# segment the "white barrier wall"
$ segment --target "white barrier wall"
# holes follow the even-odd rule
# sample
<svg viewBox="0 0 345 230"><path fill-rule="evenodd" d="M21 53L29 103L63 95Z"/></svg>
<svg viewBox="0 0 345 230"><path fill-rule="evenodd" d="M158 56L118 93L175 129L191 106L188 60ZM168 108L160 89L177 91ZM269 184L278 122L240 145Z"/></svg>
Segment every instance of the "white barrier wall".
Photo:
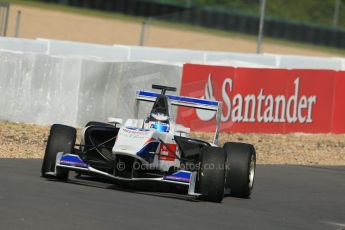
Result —
<svg viewBox="0 0 345 230"><path fill-rule="evenodd" d="M277 64L276 58L274 55L254 54L235 53L231 53L225 52L224 53L220 52L209 52L207 53L206 54L206 62L214 62L235 61L240 61L246 63L250 63L254 64L258 66L269 67L278 67Z"/></svg>
<svg viewBox="0 0 345 230"><path fill-rule="evenodd" d="M7 120L43 124L62 123L71 125L82 126L90 120L105 120L111 116L126 118L133 116L133 112L135 91L141 89L149 90L153 83L180 87L183 63L199 63L203 64L274 68L280 67L287 68L299 68L345 70L345 59L337 58L319 58L296 56L263 54L265 55L234 53L197 51L185 50L128 46L111 46L43 39L31 40L0 37L0 120ZM149 111L149 105L143 109L142 115Z"/></svg>
<svg viewBox="0 0 345 230"><path fill-rule="evenodd" d="M277 59L277 64L280 68L295 69L323 69L340 70L344 70L343 66L342 65L342 61L345 59L337 58L332 58L310 57L305 57L293 55L280 55L282 56L275 55L276 61Z"/></svg>
<svg viewBox="0 0 345 230"><path fill-rule="evenodd" d="M47 46L47 49L45 53L50 55L57 56L73 56L94 59L99 60L122 61L128 61L128 48L124 47L116 46L118 47L104 45L92 44L64 41L59 41L43 39L38 39L39 42L46 42Z"/></svg>
<svg viewBox="0 0 345 230"><path fill-rule="evenodd" d="M46 53L48 49L48 45L47 41L33 40L28 39L10 38L4 37L0 37L0 49L3 50L19 52L36 53Z"/></svg>
<svg viewBox="0 0 345 230"><path fill-rule="evenodd" d="M136 62L103 63L87 60L82 60L82 69L79 88L77 120L76 125L84 125L91 120L106 120L109 116L124 118L133 118L135 96L135 92L140 89L151 90L151 84L158 84L174 86L179 88L181 79L182 67L159 64ZM148 107L142 111L141 116L148 112Z"/></svg>
<svg viewBox="0 0 345 230"><path fill-rule="evenodd" d="M82 60L77 58L54 57L44 54L21 54L2 51L0 55L0 120L5 120L43 124L61 123L76 126L82 126L91 120L105 121L107 117L114 116L125 118L133 117L135 91L141 89L148 89L152 83L179 86L182 67L150 63L122 62L99 62L91 60Z"/></svg>
<svg viewBox="0 0 345 230"><path fill-rule="evenodd" d="M253 67L276 68L289 68L345 70L344 62L343 58L314 57L287 55L261 54L254 54L227 52L203 51L180 49L157 48L151 47L130 46L116 45L112 46L84 43L43 39L32 40L24 39L0 37L0 49L10 51L23 52L42 53L55 56L72 57L81 57L95 60L106 61L142 61L183 64L186 63L195 63L217 65L227 65Z"/></svg>
<svg viewBox="0 0 345 230"><path fill-rule="evenodd" d="M60 59L41 54L20 54L5 52L0 52L0 119L23 122L41 123L46 124L56 119L58 122L71 124L75 124L78 99L78 91L74 89L77 87L79 81L81 61L76 59Z"/></svg>

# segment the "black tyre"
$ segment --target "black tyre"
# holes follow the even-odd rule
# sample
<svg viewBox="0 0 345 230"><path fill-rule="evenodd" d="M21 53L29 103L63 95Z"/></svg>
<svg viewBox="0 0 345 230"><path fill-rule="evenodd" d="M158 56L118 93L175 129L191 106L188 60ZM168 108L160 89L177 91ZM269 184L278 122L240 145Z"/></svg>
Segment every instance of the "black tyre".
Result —
<svg viewBox="0 0 345 230"><path fill-rule="evenodd" d="M72 127L67 126L63 125L55 124L51 127L50 131L43 161L41 170L41 174L43 177L47 177L46 172L55 172L56 157L58 152L70 153L74 153L74 147L76 139L76 129ZM57 169L56 178L60 180L68 180L68 170L62 169Z"/></svg>
<svg viewBox="0 0 345 230"><path fill-rule="evenodd" d="M200 155L200 167L198 175L198 187L199 193L201 193L204 200L215 202L221 202L223 198L224 194L225 172L225 162L226 156L223 149L218 147L213 147L209 146L202 149Z"/></svg>
<svg viewBox="0 0 345 230"><path fill-rule="evenodd" d="M230 142L225 144L223 148L227 155L226 166L226 178L225 187L231 189L231 196L243 198L249 198L253 189L255 176L256 158L256 154L254 146L249 144L241 143L236 143Z"/></svg>

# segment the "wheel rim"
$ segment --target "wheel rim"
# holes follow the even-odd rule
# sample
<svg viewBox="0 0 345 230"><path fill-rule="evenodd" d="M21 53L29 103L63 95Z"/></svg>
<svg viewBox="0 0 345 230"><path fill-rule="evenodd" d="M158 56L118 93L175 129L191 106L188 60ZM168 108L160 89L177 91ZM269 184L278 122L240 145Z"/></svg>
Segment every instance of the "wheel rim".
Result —
<svg viewBox="0 0 345 230"><path fill-rule="evenodd" d="M255 169L255 158L253 153L251 156L249 171L249 188L252 189L254 183Z"/></svg>

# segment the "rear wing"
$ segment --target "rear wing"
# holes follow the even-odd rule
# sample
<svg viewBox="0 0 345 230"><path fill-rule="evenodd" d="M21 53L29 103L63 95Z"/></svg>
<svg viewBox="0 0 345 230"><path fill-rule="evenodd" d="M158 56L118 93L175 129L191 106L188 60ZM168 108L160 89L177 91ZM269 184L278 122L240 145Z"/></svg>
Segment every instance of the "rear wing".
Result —
<svg viewBox="0 0 345 230"><path fill-rule="evenodd" d="M216 127L215 134L213 142L214 144L218 144L219 131L220 127L220 122L222 110L222 102L202 99L189 97L170 95L166 95L168 98L171 104L175 106L180 106L199 109L214 111L216 112ZM138 113L139 103L140 101L155 102L158 96L162 95L161 94L152 92L144 91L137 91L136 94L136 100L134 114L138 119Z"/></svg>

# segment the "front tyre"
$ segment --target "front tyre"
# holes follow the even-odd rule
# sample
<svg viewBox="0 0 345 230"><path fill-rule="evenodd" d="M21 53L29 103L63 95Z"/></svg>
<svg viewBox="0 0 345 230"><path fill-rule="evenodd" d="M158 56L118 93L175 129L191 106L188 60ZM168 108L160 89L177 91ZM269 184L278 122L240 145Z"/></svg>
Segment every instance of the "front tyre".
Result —
<svg viewBox="0 0 345 230"><path fill-rule="evenodd" d="M48 138L47 144L41 170L42 177L48 177L46 173L55 171L56 159L57 153L61 152L66 153L74 153L74 147L76 140L76 129L72 127L67 126L58 124L53 124L50 130L50 134ZM68 180L68 170L64 169L60 169L56 168L56 178L59 180Z"/></svg>
<svg viewBox="0 0 345 230"><path fill-rule="evenodd" d="M199 193L201 193L203 199L208 201L215 202L221 202L223 198L224 194L225 172L225 161L226 157L223 149L218 147L213 147L209 146L202 149L200 155L200 167L198 175L198 183Z"/></svg>
<svg viewBox="0 0 345 230"><path fill-rule="evenodd" d="M254 184L256 163L256 154L254 146L249 144L229 142L224 144L224 149L227 155L226 166L226 178L225 187L230 189L231 193L231 196L243 198L249 198L252 192Z"/></svg>

